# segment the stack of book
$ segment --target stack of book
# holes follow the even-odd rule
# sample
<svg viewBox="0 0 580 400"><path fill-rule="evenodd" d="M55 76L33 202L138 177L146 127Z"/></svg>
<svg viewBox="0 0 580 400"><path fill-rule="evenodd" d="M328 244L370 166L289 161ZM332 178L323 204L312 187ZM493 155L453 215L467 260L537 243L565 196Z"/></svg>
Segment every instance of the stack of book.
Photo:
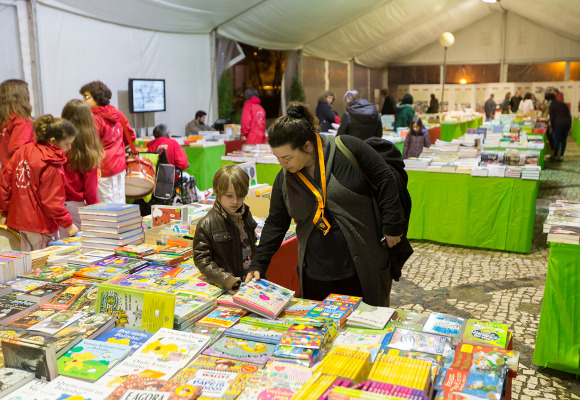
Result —
<svg viewBox="0 0 580 400"><path fill-rule="evenodd" d="M114 251L117 247L133 244L139 244L143 242L144 236L141 217L138 205L106 203L100 203L80 208L79 213L81 220L81 227L83 234L83 248L93 250L107 250Z"/></svg>
<svg viewBox="0 0 580 400"><path fill-rule="evenodd" d="M488 175L488 167L486 166L473 166L471 170L471 174L472 176L487 177Z"/></svg>
<svg viewBox="0 0 580 400"><path fill-rule="evenodd" d="M517 178L521 178L521 171L522 173L521 167L516 166L512 166L508 165L505 169L505 173L504 177Z"/></svg>
<svg viewBox="0 0 580 400"><path fill-rule="evenodd" d="M0 253L0 282L6 282L17 278L18 275L30 272L32 268L32 259L30 254L17 251L3 250Z"/></svg>
<svg viewBox="0 0 580 400"><path fill-rule="evenodd" d="M253 280L246 284L242 284L241 288L237 293L233 295L233 302L239 305L243 308L263 316L274 319L288 306L294 296L295 292L269 281L261 279L258 281Z"/></svg>
<svg viewBox="0 0 580 400"><path fill-rule="evenodd" d="M526 165L521 168L521 178L527 180L539 180L540 176L541 168L540 166Z"/></svg>
<svg viewBox="0 0 580 400"><path fill-rule="evenodd" d="M306 317L327 317L333 320L338 328L342 329L346 324L347 319L358 306L361 302L362 298L361 297L336 294L329 294L321 303L306 314Z"/></svg>
<svg viewBox="0 0 580 400"><path fill-rule="evenodd" d="M567 228L580 228L580 202L576 202L565 200L557 200L555 203L551 203L549 207L549 214L546 219L543 226L543 233L549 233L552 227L557 226Z"/></svg>
<svg viewBox="0 0 580 400"><path fill-rule="evenodd" d="M92 265L101 261L114 255L115 253L111 251L101 250L95 250L79 255L72 256L66 260L68 266L72 266L85 267Z"/></svg>
<svg viewBox="0 0 580 400"><path fill-rule="evenodd" d="M426 157L422 157L418 158L413 158L405 159L404 161L406 170L425 171L429 165L431 161L431 159Z"/></svg>
<svg viewBox="0 0 580 400"><path fill-rule="evenodd" d="M141 244L137 245L127 245L116 249L115 251L117 255L122 256L137 258L142 258L149 255L156 253L157 245L145 244Z"/></svg>

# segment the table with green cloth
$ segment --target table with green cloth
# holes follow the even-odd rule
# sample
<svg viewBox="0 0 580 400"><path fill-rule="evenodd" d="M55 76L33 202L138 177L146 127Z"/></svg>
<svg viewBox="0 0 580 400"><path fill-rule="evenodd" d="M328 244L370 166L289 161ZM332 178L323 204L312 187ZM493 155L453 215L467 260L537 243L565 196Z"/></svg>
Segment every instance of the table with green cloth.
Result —
<svg viewBox="0 0 580 400"><path fill-rule="evenodd" d="M533 357L533 363L539 366L551 368L575 374L580 374L580 245L551 242L550 245L547 275L538 330Z"/></svg>
<svg viewBox="0 0 580 400"><path fill-rule="evenodd" d="M531 250L537 195L539 185L538 181L509 178L487 177L472 177L472 175L415 171L408 171L409 178L408 187L412 200L412 209L408 233L409 239L423 239L450 244L502 250L527 253Z"/></svg>
<svg viewBox="0 0 580 400"><path fill-rule="evenodd" d="M475 129L482 125L483 121L481 117L477 117L469 120L463 121L441 121L441 140L449 142L466 134L468 129Z"/></svg>
<svg viewBox="0 0 580 400"><path fill-rule="evenodd" d="M277 175L281 168L280 164L274 164L256 163L256 172L259 185L260 184L268 184L272 186ZM221 166L232 164L240 164L240 162L231 161L227 160L221 160Z"/></svg>
<svg viewBox="0 0 580 400"><path fill-rule="evenodd" d="M214 174L218 171L221 166L221 157L225 155L225 145L223 144L205 147L196 147L182 146L185 152L189 163L189 167L183 171L194 176L196 180L196 186L201 190L206 190L212 187L212 182Z"/></svg>
<svg viewBox="0 0 580 400"><path fill-rule="evenodd" d="M576 140L577 143L579 147L580 145L580 117L574 117L573 120L571 132L572 137Z"/></svg>

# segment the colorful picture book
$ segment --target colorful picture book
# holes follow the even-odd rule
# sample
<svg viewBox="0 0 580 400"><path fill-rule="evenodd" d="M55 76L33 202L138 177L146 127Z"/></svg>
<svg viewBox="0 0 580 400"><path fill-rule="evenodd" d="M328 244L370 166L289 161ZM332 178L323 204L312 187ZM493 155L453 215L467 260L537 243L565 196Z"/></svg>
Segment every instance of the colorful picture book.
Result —
<svg viewBox="0 0 580 400"><path fill-rule="evenodd" d="M51 316L28 328L29 331L41 332L53 335L82 317L86 316L87 314L83 312L75 311L70 311L61 311Z"/></svg>
<svg viewBox="0 0 580 400"><path fill-rule="evenodd" d="M423 328L423 332L433 333L455 337L454 343L458 342L467 324L465 319L446 314L436 312L432 312L426 322Z"/></svg>
<svg viewBox="0 0 580 400"><path fill-rule="evenodd" d="M26 314L19 318L14 320L8 324L6 324L6 327L23 329L27 329L49 317L50 317L59 312L59 310L48 308L40 308Z"/></svg>
<svg viewBox="0 0 580 400"><path fill-rule="evenodd" d="M434 387L437 393L435 399L458 398L501 400L503 387L504 379L500 377L471 373L463 371L443 368L440 372Z"/></svg>
<svg viewBox="0 0 580 400"><path fill-rule="evenodd" d="M355 311L351 315L347 317L347 325L356 327L369 328L383 329L390 320L396 310L392 308L371 306L361 302Z"/></svg>
<svg viewBox="0 0 580 400"><path fill-rule="evenodd" d="M16 296L17 299L22 300L31 301L42 305L49 301L65 289L67 286L66 284L54 283L47 283L39 287L26 292L18 293Z"/></svg>
<svg viewBox="0 0 580 400"><path fill-rule="evenodd" d="M215 342L207 349L203 353L204 355L235 360L245 362L249 362L261 365L265 364L273 353L275 346L271 344L257 342L246 340L227 337L222 337Z"/></svg>
<svg viewBox="0 0 580 400"><path fill-rule="evenodd" d="M192 384L184 384L177 382L170 382L165 380L135 375L129 375L122 384L117 387L105 400L118 400L122 399L127 400L131 399L136 400L144 399L151 400L193 400L197 398L201 392L201 388Z"/></svg>
<svg viewBox="0 0 580 400"><path fill-rule="evenodd" d="M246 311L227 308L222 307L218 307L197 322L199 325L216 326L214 327L228 328L232 326L238 322L246 313Z"/></svg>
<svg viewBox="0 0 580 400"><path fill-rule="evenodd" d="M444 355L451 350L451 338L423 332L419 332L401 328L396 328L391 337L388 347L402 350L406 350L422 352L439 355Z"/></svg>
<svg viewBox="0 0 580 400"><path fill-rule="evenodd" d="M28 301L16 299L16 293L12 293L7 295L0 298L0 325L5 325L22 316L38 308L39 304L35 302Z"/></svg>
<svg viewBox="0 0 580 400"><path fill-rule="evenodd" d="M261 279L258 281L253 280L250 282L242 285L238 292L232 296L235 303L246 309L269 318L276 318L288 305L294 296L295 292L269 281Z"/></svg>
<svg viewBox="0 0 580 400"><path fill-rule="evenodd" d="M66 310L70 308L75 302L79 298L93 285L87 284L73 284L75 285L70 285L59 294L50 301L46 303L41 307L46 308L51 308L59 310Z"/></svg>
<svg viewBox="0 0 580 400"><path fill-rule="evenodd" d="M507 325L493 322L489 322L473 319L469 319L462 338L462 342L476 344L486 346L497 347L505 349L509 342L510 337L508 327Z"/></svg>
<svg viewBox="0 0 580 400"><path fill-rule="evenodd" d="M481 346L463 343L459 343L455 350L446 358L444 366L447 368L461 370L473 373L485 374L502 377L510 370L513 374L517 373L519 358L519 353L512 350L507 350L493 347Z"/></svg>
<svg viewBox="0 0 580 400"><path fill-rule="evenodd" d="M153 334L147 332L139 331L120 327L116 327L111 330L97 337L95 340L110 343L114 343L129 346L133 352L139 349L146 341L150 339Z"/></svg>
<svg viewBox="0 0 580 400"><path fill-rule="evenodd" d="M105 386L95 384L91 382L87 382L65 376L59 376L42 388L43 399L56 400L73 399L77 398L79 399L102 400L106 399L113 389Z"/></svg>

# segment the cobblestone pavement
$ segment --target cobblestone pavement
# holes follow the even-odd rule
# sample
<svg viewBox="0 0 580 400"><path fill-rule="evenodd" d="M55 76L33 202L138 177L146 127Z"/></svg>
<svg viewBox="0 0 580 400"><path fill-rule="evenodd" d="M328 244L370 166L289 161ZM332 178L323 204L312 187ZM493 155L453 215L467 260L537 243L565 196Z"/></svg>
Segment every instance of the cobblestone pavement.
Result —
<svg viewBox="0 0 580 400"><path fill-rule="evenodd" d="M518 375L513 381L512 400L537 400L541 399L580 400L580 377L552 369L535 366L532 361L546 277L548 257L548 248L542 226L548 212L549 203L557 199L566 199L580 201L580 150L573 138L569 137L564 162L552 162L548 159L542 172L537 203L532 250L530 254L523 254L446 245L425 241L412 241L415 252L403 269L403 279L394 283L391 295L391 306L421 312L439 311L467 318L483 319L507 324L514 332L514 349L521 353Z"/></svg>

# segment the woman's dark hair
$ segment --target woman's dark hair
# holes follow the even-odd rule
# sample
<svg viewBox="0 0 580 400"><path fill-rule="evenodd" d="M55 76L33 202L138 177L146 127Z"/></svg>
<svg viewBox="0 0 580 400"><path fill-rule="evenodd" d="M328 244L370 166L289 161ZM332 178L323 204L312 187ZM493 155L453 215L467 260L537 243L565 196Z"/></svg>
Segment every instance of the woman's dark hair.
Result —
<svg viewBox="0 0 580 400"><path fill-rule="evenodd" d="M99 106L105 106L109 104L112 96L112 92L105 84L100 81L93 81L81 87L80 91L79 91L82 96L86 92L88 92Z"/></svg>
<svg viewBox="0 0 580 400"><path fill-rule="evenodd" d="M505 99L509 99L511 96L511 92L507 92L505 96Z"/></svg>
<svg viewBox="0 0 580 400"><path fill-rule="evenodd" d="M332 96L333 98L333 104L336 97L335 92L331 91L333 90L327 90L329 91L325 91L319 98L318 101L321 102L326 102L326 98L329 96Z"/></svg>
<svg viewBox="0 0 580 400"><path fill-rule="evenodd" d="M244 101L246 101L252 98L252 97L256 97L259 98L259 96L258 91L254 88L249 88L244 91Z"/></svg>
<svg viewBox="0 0 580 400"><path fill-rule="evenodd" d="M67 120L63 118L55 118L50 114L49 114L38 117L34 124L34 131L38 141L43 141L50 142L50 139L54 138L57 142L69 137L73 137L76 135L76 131L72 124Z"/></svg>
<svg viewBox="0 0 580 400"><path fill-rule="evenodd" d="M410 127L409 125L410 130L415 132L416 133L422 133L425 128L423 124L422 119L419 117L415 117L411 120ZM413 127L416 123L420 129L418 131L414 131Z"/></svg>
<svg viewBox="0 0 580 400"><path fill-rule="evenodd" d="M25 120L30 120L32 108L30 104L30 99L28 85L25 81L17 79L10 79L0 83L0 130L11 118L10 113Z"/></svg>
<svg viewBox="0 0 580 400"><path fill-rule="evenodd" d="M528 92L527 92L524 97L524 100L528 99L532 99L532 93Z"/></svg>
<svg viewBox="0 0 580 400"><path fill-rule="evenodd" d="M274 148L289 144L293 150L297 148L301 150L305 143L310 140L314 145L316 140L316 135L320 130L318 119L306 104L298 102L291 102L287 108L287 114L278 118L270 127L268 131L268 142L271 147Z"/></svg>
<svg viewBox="0 0 580 400"><path fill-rule="evenodd" d="M413 96L410 94L408 93L404 95L401 102L403 104L412 104L414 99L413 100Z"/></svg>
<svg viewBox="0 0 580 400"><path fill-rule="evenodd" d="M552 101L556 99L556 97L555 93L551 92L547 92L545 96L545 100Z"/></svg>
<svg viewBox="0 0 580 400"><path fill-rule="evenodd" d="M166 125L164 124L160 124L154 127L153 134L154 138L167 137L168 133L168 129Z"/></svg>

